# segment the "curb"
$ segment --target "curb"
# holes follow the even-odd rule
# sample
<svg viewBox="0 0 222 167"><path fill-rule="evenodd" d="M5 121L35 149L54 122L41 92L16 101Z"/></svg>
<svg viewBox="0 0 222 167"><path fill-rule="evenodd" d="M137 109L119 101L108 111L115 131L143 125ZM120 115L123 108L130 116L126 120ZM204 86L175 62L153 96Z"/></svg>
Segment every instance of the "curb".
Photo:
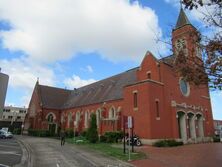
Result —
<svg viewBox="0 0 222 167"><path fill-rule="evenodd" d="M15 165L15 167L33 167L33 157L31 156L31 152L32 152L30 147L26 144L20 139L19 138L17 135L15 138L21 147L22 149L22 156L21 161L20 163Z"/></svg>

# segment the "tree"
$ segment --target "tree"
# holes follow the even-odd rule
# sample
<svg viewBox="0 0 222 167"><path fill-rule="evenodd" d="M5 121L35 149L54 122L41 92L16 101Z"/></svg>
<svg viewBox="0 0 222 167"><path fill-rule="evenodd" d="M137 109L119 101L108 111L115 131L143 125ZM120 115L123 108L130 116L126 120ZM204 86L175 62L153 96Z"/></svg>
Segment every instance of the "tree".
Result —
<svg viewBox="0 0 222 167"><path fill-rule="evenodd" d="M96 143L98 140L98 134L96 120L96 116L97 115L93 114L91 116L90 126L87 132L87 139L92 143Z"/></svg>
<svg viewBox="0 0 222 167"><path fill-rule="evenodd" d="M205 10L201 13L204 15L203 20L207 28L211 29L214 33L207 36L202 36L198 34L199 38L195 39L194 43L195 42L200 42L200 47L203 54L202 57L203 62L194 56L190 56L190 59L185 58L185 53L181 52L178 57L175 64L175 68L179 73L181 75L188 81L196 85L200 85L209 83L210 89L215 89L222 90L222 0L182 0L183 3L187 9L192 10L202 7ZM189 63L183 63L187 61Z"/></svg>

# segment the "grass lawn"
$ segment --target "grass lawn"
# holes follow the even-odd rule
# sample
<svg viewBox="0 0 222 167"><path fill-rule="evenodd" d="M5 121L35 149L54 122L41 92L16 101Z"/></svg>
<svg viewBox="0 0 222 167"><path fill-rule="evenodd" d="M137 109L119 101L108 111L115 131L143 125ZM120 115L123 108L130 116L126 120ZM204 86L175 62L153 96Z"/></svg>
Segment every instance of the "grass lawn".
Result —
<svg viewBox="0 0 222 167"><path fill-rule="evenodd" d="M128 155L123 153L123 149L121 148L121 144L103 143L98 143L92 144L94 143L90 143L87 141L83 139L85 138L76 138L76 140L73 139L73 138L69 138L65 140L69 143L70 143L74 144L79 145L85 148L89 148L89 149L98 151L104 154L105 155L111 156L121 160L127 161L129 156ZM145 159L146 158L146 154L141 152L133 152L135 153L131 153L131 160Z"/></svg>

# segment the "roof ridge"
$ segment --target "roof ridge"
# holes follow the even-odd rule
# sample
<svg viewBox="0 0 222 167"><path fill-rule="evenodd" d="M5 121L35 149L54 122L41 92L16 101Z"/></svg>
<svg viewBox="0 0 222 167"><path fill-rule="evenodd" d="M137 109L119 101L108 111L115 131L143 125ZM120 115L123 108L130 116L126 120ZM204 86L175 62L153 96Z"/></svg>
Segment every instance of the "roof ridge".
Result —
<svg viewBox="0 0 222 167"><path fill-rule="evenodd" d="M128 70L114 75L103 79L101 80L99 80L90 84L77 88L75 89L79 90L77 89L82 89L91 85L102 82L106 80L112 79L112 78L120 76L118 75L123 75L125 73L129 72L138 68L140 67L135 67L133 68Z"/></svg>
<svg viewBox="0 0 222 167"><path fill-rule="evenodd" d="M47 87L55 89L58 89L66 91L71 91L73 90L63 88L57 87L46 85L39 84L40 87Z"/></svg>

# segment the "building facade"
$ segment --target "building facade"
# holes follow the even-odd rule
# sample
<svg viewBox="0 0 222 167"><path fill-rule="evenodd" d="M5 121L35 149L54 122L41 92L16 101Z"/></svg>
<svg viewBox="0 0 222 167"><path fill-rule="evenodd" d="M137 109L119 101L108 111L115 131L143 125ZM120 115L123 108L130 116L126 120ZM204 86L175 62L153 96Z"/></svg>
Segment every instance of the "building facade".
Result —
<svg viewBox="0 0 222 167"><path fill-rule="evenodd" d="M0 69L0 117L1 117L4 106L6 95L8 84L9 76L5 74L1 73L1 67Z"/></svg>
<svg viewBox="0 0 222 167"><path fill-rule="evenodd" d="M5 106L3 110L2 116L0 118L0 128L5 127L7 127L11 129L12 131L15 128L22 128L22 126L24 123L25 117L27 112L27 108L23 107L24 108L20 107L6 106Z"/></svg>
<svg viewBox="0 0 222 167"><path fill-rule="evenodd" d="M214 134L212 113L208 85L202 85L198 87L187 82L173 70L174 63L180 50L184 49L187 56L193 56L201 61L201 56L198 48L199 44L193 42L192 38L197 38L197 29L190 23L182 8L175 27L172 32L173 55L157 60L150 51L146 53L140 66L117 75L77 89L71 90L62 89L41 85L37 82L35 86L29 106L24 128L43 129L52 129L56 131L66 128L74 128L75 131L82 132L88 128L91 114L95 112L97 119L97 124L99 135L103 134L107 131L123 130L123 116L132 116L134 120L134 132L141 138L143 143L150 144L160 139L176 139L181 140L185 143L192 142L201 142L209 139Z"/></svg>
<svg viewBox="0 0 222 167"><path fill-rule="evenodd" d="M220 132L222 132L222 120L214 120L214 125L215 135L218 136L220 135Z"/></svg>

